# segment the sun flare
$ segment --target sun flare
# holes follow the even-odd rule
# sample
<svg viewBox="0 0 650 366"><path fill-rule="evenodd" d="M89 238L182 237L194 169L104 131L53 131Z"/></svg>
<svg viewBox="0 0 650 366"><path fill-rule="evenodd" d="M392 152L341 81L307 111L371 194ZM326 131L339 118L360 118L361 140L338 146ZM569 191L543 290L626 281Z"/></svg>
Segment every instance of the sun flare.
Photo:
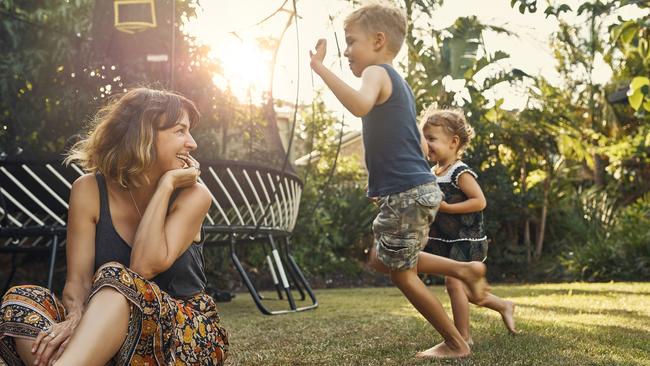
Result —
<svg viewBox="0 0 650 366"><path fill-rule="evenodd" d="M270 52L262 50L258 45L253 42L245 40L241 40L233 36L222 40L217 44L212 45L212 49L211 56L218 60L222 68L222 72L218 73L213 79L216 85L224 89L229 88L238 99L242 101L248 100L250 92L252 98L256 99L260 97L261 93L268 90L270 71Z"/></svg>

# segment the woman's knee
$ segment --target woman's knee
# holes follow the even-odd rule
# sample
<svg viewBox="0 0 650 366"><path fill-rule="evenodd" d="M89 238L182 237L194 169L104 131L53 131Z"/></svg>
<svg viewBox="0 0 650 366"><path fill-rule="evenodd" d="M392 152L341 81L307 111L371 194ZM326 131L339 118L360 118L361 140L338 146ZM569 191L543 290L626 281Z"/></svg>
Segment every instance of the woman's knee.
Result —
<svg viewBox="0 0 650 366"><path fill-rule="evenodd" d="M126 266L118 262L112 261L113 262L108 262L100 266L96 271L93 278L93 283L96 283L100 279L115 277L117 279L126 272L127 268Z"/></svg>
<svg viewBox="0 0 650 366"><path fill-rule="evenodd" d="M57 305L57 301L53 293L48 288L36 285L20 285L11 287L4 295L1 302L2 306L0 313L4 313L7 303L9 302L13 304L30 303L41 304L50 303L56 306ZM0 315L0 321L2 318Z"/></svg>

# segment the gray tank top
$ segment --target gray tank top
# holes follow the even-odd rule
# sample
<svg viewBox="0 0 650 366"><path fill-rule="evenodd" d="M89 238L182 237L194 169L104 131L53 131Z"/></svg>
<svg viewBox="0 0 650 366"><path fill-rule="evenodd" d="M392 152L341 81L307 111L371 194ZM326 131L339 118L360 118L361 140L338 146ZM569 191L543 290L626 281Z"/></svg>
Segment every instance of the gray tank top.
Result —
<svg viewBox="0 0 650 366"><path fill-rule="evenodd" d="M382 64L378 65L386 70L392 83L392 94L384 103L374 106L366 116L362 117L362 124L366 166L368 170L368 197L374 197L403 192L416 186L436 181L422 152L420 142L420 133L417 126L417 118L413 93L406 82L393 67L387 64Z"/></svg>
<svg viewBox="0 0 650 366"><path fill-rule="evenodd" d="M204 270L204 260L202 250L203 244L200 242L191 244L189 248L180 256L168 270L159 274L152 279L161 289L175 298L184 298L192 296L204 290L206 285L206 278ZM110 212L106 182L104 175L97 173L96 177L100 195L100 217L96 226L95 249L95 260L94 267L95 271L102 265L108 262L115 261L128 267L130 263L131 247L117 232L113 224ZM175 191L170 200L170 207L179 192ZM201 237L204 238L203 231Z"/></svg>

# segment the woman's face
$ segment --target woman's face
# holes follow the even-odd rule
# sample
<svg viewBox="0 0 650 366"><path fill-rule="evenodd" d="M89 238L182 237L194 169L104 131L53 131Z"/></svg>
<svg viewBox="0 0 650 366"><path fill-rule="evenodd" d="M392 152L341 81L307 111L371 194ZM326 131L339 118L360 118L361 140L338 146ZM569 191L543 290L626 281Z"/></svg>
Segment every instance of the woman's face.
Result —
<svg viewBox="0 0 650 366"><path fill-rule="evenodd" d="M191 151L196 149L197 145L194 139L190 133L190 124L188 114L184 112L178 122L173 127L163 130L158 131L156 137L156 154L157 158L156 165L163 172L174 169L182 168L186 167L186 163L183 157L189 155Z"/></svg>

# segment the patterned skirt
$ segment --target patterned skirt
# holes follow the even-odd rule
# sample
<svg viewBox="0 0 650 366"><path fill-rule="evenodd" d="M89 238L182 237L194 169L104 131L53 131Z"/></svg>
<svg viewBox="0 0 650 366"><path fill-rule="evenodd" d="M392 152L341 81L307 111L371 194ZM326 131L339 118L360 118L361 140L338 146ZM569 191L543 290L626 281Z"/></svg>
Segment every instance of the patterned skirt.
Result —
<svg viewBox="0 0 650 366"><path fill-rule="evenodd" d="M126 297L130 305L130 314L128 336L119 351L112 360L111 365L222 365L227 355L228 347L228 339L227 334L221 323L214 300L208 294L200 293L188 299L175 299L160 289L154 282L146 280L141 276L118 263L112 262L104 265L96 271L90 297L106 286L114 288ZM65 320L65 310L63 304L48 289L38 286L17 286L10 289L3 298L0 308L0 357L10 366L23 365L15 349L14 337L34 339L40 331L47 329L52 324Z"/></svg>

